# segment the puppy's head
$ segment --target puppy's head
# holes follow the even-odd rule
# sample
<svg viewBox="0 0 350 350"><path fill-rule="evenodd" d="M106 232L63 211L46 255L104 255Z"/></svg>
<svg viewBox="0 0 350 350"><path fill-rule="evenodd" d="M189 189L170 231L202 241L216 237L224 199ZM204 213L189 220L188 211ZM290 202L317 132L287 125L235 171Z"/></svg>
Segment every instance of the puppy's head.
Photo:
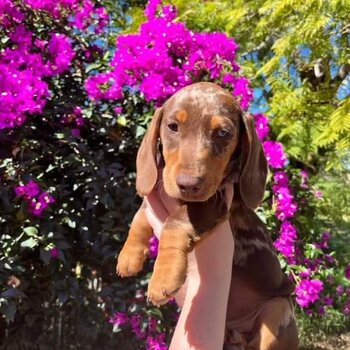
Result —
<svg viewBox="0 0 350 350"><path fill-rule="evenodd" d="M188 202L202 202L207 200L217 192L224 180L236 172L242 199L248 207L254 208L258 205L262 198L265 188L267 169L266 161L261 144L257 137L251 117L244 115L237 102L230 93L213 83L196 83L182 89L175 94L160 108L156 112L140 147L137 158L137 177L136 185L138 193L143 197L151 192L155 185L158 177L157 158L158 142L162 147L162 154L165 164L163 170L163 180L164 188L169 196Z"/></svg>

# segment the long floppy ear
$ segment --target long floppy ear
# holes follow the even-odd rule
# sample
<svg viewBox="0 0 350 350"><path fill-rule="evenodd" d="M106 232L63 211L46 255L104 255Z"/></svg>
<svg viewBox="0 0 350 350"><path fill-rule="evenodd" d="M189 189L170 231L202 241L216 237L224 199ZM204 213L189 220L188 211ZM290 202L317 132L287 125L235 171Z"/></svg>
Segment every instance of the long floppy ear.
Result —
<svg viewBox="0 0 350 350"><path fill-rule="evenodd" d="M153 189L156 183L158 174L157 163L157 141L158 143L160 125L162 117L162 108L158 108L155 112L150 125L143 139L141 144L137 155L136 166L136 189L138 194L142 197L147 196Z"/></svg>
<svg viewBox="0 0 350 350"><path fill-rule="evenodd" d="M265 191L268 167L266 159L262 145L257 135L252 116L242 113L242 117L244 129L243 131L241 148L242 152L242 169L239 181L239 186L241 197L245 204L250 208L254 209L258 207L263 198Z"/></svg>

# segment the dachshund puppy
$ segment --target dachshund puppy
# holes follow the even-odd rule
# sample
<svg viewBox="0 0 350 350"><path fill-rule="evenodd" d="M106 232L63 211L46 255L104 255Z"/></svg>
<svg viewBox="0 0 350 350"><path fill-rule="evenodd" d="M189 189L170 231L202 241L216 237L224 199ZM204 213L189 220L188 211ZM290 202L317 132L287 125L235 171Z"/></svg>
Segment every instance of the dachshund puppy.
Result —
<svg viewBox="0 0 350 350"><path fill-rule="evenodd" d="M289 297L295 285L283 274L270 237L264 225L253 211L262 200L266 186L267 164L261 144L256 134L252 117L243 113L233 96L217 85L210 83L196 83L182 89L172 96L155 114L138 152L136 187L139 195L146 198L157 186L162 186L167 195L177 200L179 204L178 208L170 214L164 224L159 244L158 255L148 289L148 298L156 305L163 304L178 291L185 281L187 268L187 254L205 237L206 233L225 220L229 219L235 242L235 249L229 301L227 312L227 327L224 350L293 350L298 348L297 332ZM123 277L137 274L142 268L149 251L149 241L153 231L147 220L145 210L147 203L145 199L132 222L127 240L118 258L117 273ZM234 187L234 198L231 207L226 206L224 189L229 183Z"/></svg>

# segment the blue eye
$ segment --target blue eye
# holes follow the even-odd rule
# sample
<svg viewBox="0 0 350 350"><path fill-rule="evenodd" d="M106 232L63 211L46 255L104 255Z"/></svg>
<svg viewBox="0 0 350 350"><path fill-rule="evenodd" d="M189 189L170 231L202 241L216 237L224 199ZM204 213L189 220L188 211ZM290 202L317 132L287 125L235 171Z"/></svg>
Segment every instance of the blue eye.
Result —
<svg viewBox="0 0 350 350"><path fill-rule="evenodd" d="M222 138L226 138L230 136L231 136L230 130L229 132L227 129L220 129L216 131L218 132L216 133L218 137Z"/></svg>

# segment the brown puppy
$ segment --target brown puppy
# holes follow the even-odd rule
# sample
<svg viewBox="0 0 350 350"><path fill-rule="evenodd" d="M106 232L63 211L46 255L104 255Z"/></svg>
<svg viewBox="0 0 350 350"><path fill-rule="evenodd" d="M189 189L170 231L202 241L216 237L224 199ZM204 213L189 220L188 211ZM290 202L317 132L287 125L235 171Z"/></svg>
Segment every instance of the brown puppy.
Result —
<svg viewBox="0 0 350 350"><path fill-rule="evenodd" d="M148 291L149 299L157 305L166 302L185 282L187 267L187 255L195 243L201 240L204 234L229 217L231 227L235 237L235 250L233 271L227 315L227 337L224 349L287 350L297 349L297 334L289 298L294 286L282 272L270 238L263 224L253 211L262 199L266 185L267 165L261 144L256 134L252 118L244 114L231 94L214 84L208 83L198 83L184 88L171 97L155 114L150 127L143 140L137 158L137 172L136 187L140 196L148 196L160 179L167 194L181 202L180 208L169 216L164 225L159 245L159 250ZM117 272L122 276L134 275L141 270L148 253L148 242L153 230L147 222L144 203L133 219L127 240L118 258ZM231 182L234 187L234 198L231 208L227 208L222 191L223 185Z"/></svg>

